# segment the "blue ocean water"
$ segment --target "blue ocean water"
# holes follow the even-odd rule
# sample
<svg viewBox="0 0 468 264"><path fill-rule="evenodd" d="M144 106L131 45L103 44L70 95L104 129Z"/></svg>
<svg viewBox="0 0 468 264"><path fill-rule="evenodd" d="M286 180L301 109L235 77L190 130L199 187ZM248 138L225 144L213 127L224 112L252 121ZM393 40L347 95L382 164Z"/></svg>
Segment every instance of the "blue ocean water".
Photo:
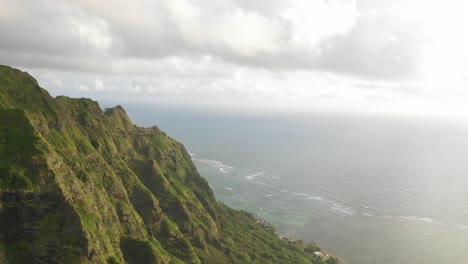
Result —
<svg viewBox="0 0 468 264"><path fill-rule="evenodd" d="M271 115L219 114L165 107L126 105L126 109L134 122L146 126L157 125L170 136L182 142L190 153L200 173L208 180L218 199L235 208L247 210L275 225L279 233L284 236L316 241L323 249L340 257L350 264L414 264L468 263L468 125L449 121L410 118L370 117L346 115Z"/></svg>

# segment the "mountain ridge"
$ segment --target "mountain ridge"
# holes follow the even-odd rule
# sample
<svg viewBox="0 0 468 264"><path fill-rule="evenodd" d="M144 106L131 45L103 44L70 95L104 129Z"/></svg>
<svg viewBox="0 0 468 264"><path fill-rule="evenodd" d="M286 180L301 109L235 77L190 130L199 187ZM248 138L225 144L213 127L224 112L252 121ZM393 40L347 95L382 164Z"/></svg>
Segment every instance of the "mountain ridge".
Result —
<svg viewBox="0 0 468 264"><path fill-rule="evenodd" d="M183 145L169 137L156 126L144 129L133 124L123 108L119 106L102 110L97 102L85 98L75 99L63 96L53 98L28 73L0 64L0 263L337 263L337 259L319 257L312 253L320 250L315 244L281 239L275 234L273 227L260 223L249 213L237 211L217 202L206 180L200 176Z"/></svg>

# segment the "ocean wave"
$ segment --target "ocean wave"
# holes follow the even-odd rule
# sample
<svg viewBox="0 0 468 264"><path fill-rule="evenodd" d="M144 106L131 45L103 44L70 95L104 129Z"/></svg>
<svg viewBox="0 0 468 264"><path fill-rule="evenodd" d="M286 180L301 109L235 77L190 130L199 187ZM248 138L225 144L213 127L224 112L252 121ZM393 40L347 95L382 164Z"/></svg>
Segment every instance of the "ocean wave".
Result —
<svg viewBox="0 0 468 264"><path fill-rule="evenodd" d="M376 218L387 219L402 220L417 223L433 224L437 224L447 226L447 225L436 221L431 218L427 217L413 216L406 216L400 215L396 216L386 215L378 215L365 212L360 213L364 216Z"/></svg>
<svg viewBox="0 0 468 264"><path fill-rule="evenodd" d="M384 219L389 219L397 221L403 221L415 224L425 224L436 225L444 227L454 229L452 228L457 228L465 230L468 230L468 226L466 226L456 225L436 220L432 218L428 217L415 216L393 215L395 216L389 215L381 215L373 214L366 212L361 212L361 215L368 217Z"/></svg>
<svg viewBox="0 0 468 264"><path fill-rule="evenodd" d="M254 178L265 174L265 172L260 172L256 173L253 173L246 176L244 177L249 180L255 179Z"/></svg>
<svg viewBox="0 0 468 264"><path fill-rule="evenodd" d="M199 162L210 166L219 170L221 173L226 174L231 170L233 169L233 167L225 164L220 161L207 159L196 158L192 158L193 161Z"/></svg>
<svg viewBox="0 0 468 264"><path fill-rule="evenodd" d="M428 217L409 216L398 216L398 218L405 220L413 221L417 222L430 223L434 223L434 220Z"/></svg>
<svg viewBox="0 0 468 264"><path fill-rule="evenodd" d="M360 213L364 216L369 217L384 219L388 219L393 218L389 215L376 215L365 212Z"/></svg>
<svg viewBox="0 0 468 264"><path fill-rule="evenodd" d="M292 194L296 196L302 197L309 200L326 201L325 200L323 197L315 196L305 193L299 192L293 192Z"/></svg>
<svg viewBox="0 0 468 264"><path fill-rule="evenodd" d="M356 213L354 210L349 207L344 206L336 203L332 203L331 208L333 210L345 215L352 215Z"/></svg>
<svg viewBox="0 0 468 264"><path fill-rule="evenodd" d="M307 193L299 192L293 192L292 194L296 196L301 197L304 199L317 201L322 202L328 205L330 209L343 215L352 215L356 213L356 211L350 207L340 204L334 201L326 200L325 198L318 196L314 196Z"/></svg>
<svg viewBox="0 0 468 264"><path fill-rule="evenodd" d="M313 196L308 196L307 198L311 200L325 201L324 200L324 198L323 197Z"/></svg>

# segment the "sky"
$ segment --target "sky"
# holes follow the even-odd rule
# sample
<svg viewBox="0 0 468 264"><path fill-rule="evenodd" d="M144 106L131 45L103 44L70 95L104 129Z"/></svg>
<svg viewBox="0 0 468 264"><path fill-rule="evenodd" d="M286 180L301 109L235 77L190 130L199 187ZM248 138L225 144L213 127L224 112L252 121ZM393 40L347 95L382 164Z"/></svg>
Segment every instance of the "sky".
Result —
<svg viewBox="0 0 468 264"><path fill-rule="evenodd" d="M169 104L210 109L214 111L279 112L321 112L420 115L447 117L468 117L468 35L465 28L468 23L466 12L468 4L460 0L433 1L429 0L161 0L0 0L0 63L17 67L29 72L53 95L65 95L121 103Z"/></svg>

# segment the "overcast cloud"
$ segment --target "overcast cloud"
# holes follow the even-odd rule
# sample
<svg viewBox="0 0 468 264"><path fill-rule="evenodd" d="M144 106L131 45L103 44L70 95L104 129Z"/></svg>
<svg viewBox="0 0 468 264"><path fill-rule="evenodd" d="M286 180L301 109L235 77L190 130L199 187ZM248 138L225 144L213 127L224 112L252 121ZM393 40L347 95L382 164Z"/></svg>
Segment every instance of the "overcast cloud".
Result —
<svg viewBox="0 0 468 264"><path fill-rule="evenodd" d="M461 1L442 1L324 0L142 0L138 1L52 0L0 0L0 63L21 67L36 75L41 83L55 95L64 94L102 99L112 95L115 100L163 100L196 104L212 104L216 100L221 105L236 105L240 98L254 107L268 108L280 104L282 109L297 109L345 111L352 109L357 111L410 112L411 104L416 102L429 108L463 105L468 98L465 91L468 39L463 36L463 25L467 25ZM457 107L441 111L458 112L462 111Z"/></svg>

